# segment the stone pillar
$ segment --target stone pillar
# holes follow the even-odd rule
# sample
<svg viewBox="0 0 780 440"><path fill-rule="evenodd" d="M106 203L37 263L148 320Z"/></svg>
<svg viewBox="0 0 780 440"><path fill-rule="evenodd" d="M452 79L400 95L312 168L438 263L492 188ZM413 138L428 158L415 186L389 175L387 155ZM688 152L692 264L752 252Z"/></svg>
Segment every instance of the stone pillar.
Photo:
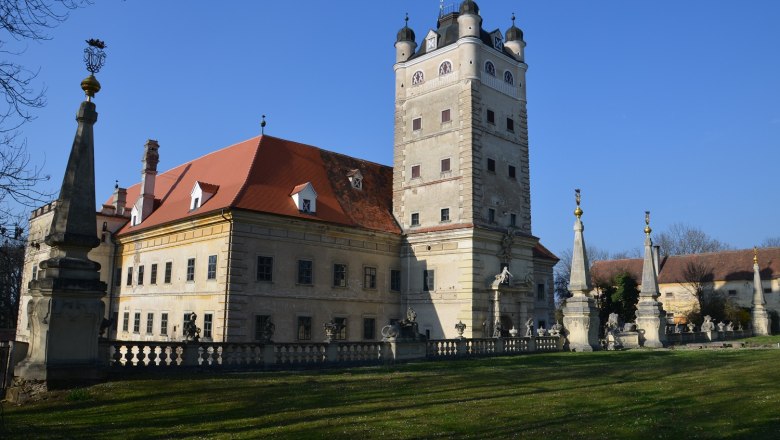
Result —
<svg viewBox="0 0 780 440"><path fill-rule="evenodd" d="M574 238L571 273L569 288L573 296L567 299L563 311L564 316L563 323L570 351L591 351L599 349L598 331L599 327L599 318L594 299L589 295L592 289L589 271L587 254L584 239L584 226L581 220L583 212L580 206L580 191L575 189L577 207L575 211Z"/></svg>
<svg viewBox="0 0 780 440"><path fill-rule="evenodd" d="M752 304L752 322L753 334L757 336L771 335L771 323L769 315L765 307L766 302L764 297L757 255L757 248L754 247L754 263L753 267L754 273L754 292Z"/></svg>
<svg viewBox="0 0 780 440"><path fill-rule="evenodd" d="M31 327L28 356L15 368L15 384L33 381L42 382L48 387L96 381L102 377L104 360L99 358L98 344L99 328L104 315L104 305L101 299L106 294L106 286L99 278L100 265L87 258L89 250L99 245L95 213L93 126L97 119L94 102L85 101L81 105L77 115L78 126L46 243L51 247L50 258L40 263L41 275L29 284L31 298L26 311Z"/></svg>
<svg viewBox="0 0 780 440"><path fill-rule="evenodd" d="M642 277L642 287L637 305L636 318L636 323L640 336L640 342L643 346L653 348L663 347L665 340L666 313L657 299L659 294L652 242L650 235L652 230L649 226L649 210L645 215L646 226L644 231L646 235L644 246L645 248Z"/></svg>

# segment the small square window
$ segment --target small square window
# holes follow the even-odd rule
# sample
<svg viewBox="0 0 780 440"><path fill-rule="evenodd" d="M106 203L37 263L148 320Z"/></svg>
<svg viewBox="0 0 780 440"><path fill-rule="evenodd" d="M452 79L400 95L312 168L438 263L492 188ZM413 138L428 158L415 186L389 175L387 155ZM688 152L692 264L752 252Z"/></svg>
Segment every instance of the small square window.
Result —
<svg viewBox="0 0 780 440"><path fill-rule="evenodd" d="M298 284L312 285L313 281L313 262L308 260L298 260L298 276L297 280Z"/></svg>
<svg viewBox="0 0 780 440"><path fill-rule="evenodd" d="M401 292L401 270L390 270L390 291Z"/></svg>
<svg viewBox="0 0 780 440"><path fill-rule="evenodd" d="M447 172L449 172L451 168L450 167L450 159L448 158L441 160L441 171L442 173Z"/></svg>
<svg viewBox="0 0 780 440"><path fill-rule="evenodd" d="M450 221L449 208L445 208L441 209L441 222L446 222Z"/></svg>
<svg viewBox="0 0 780 440"><path fill-rule="evenodd" d="M764 288L764 293L770 293L772 292L771 288Z"/></svg>
<svg viewBox="0 0 780 440"><path fill-rule="evenodd" d="M665 295L666 298L673 298L674 295L673 292L666 292Z"/></svg>
<svg viewBox="0 0 780 440"><path fill-rule="evenodd" d="M312 211L311 206L311 200L309 199L302 199L301 210L301 212L305 213L309 213Z"/></svg>
<svg viewBox="0 0 780 440"><path fill-rule="evenodd" d="M195 258L189 258L187 262L187 266L186 279L189 282L194 281L195 267Z"/></svg>
<svg viewBox="0 0 780 440"><path fill-rule="evenodd" d="M411 226L419 226L419 213L412 213L411 216Z"/></svg>
<svg viewBox="0 0 780 440"><path fill-rule="evenodd" d="M493 223L495 223L495 209L491 208L489 208L488 211L488 222L492 224Z"/></svg>
<svg viewBox="0 0 780 440"><path fill-rule="evenodd" d="M364 267L364 283L363 287L367 289L376 289L377 272L376 268L370 267Z"/></svg>
<svg viewBox="0 0 780 440"><path fill-rule="evenodd" d="M512 132L514 132L514 120L511 118L507 118L506 123L506 127L507 131Z"/></svg>
<svg viewBox="0 0 780 440"><path fill-rule="evenodd" d="M334 264L333 269L333 287L347 287L347 266L344 264Z"/></svg>
<svg viewBox="0 0 780 440"><path fill-rule="evenodd" d="M420 178L420 165L413 165L411 168L411 179Z"/></svg>
<svg viewBox="0 0 780 440"><path fill-rule="evenodd" d="M297 340L311 340L312 321L311 317L300 316L297 320Z"/></svg>
<svg viewBox="0 0 780 440"><path fill-rule="evenodd" d="M449 122L451 121L450 114L450 109L446 109L441 112L441 121L442 123Z"/></svg>
<svg viewBox="0 0 780 440"><path fill-rule="evenodd" d="M423 291L433 291L435 286L434 281L434 270L423 270Z"/></svg>
<svg viewBox="0 0 780 440"><path fill-rule="evenodd" d="M494 159L487 158L487 168L489 172L495 173L496 167L496 163Z"/></svg>
<svg viewBox="0 0 780 440"><path fill-rule="evenodd" d="M417 118L413 119L413 130L416 131L421 129L421 118Z"/></svg>
<svg viewBox="0 0 780 440"><path fill-rule="evenodd" d="M517 218L516 214L512 213L511 215L510 213L510 226L514 226L513 227L517 226Z"/></svg>
<svg viewBox="0 0 780 440"><path fill-rule="evenodd" d="M495 115L494 111L490 110L487 110L487 122L491 124L495 124Z"/></svg>
<svg viewBox="0 0 780 440"><path fill-rule="evenodd" d="M509 165L508 168L508 177L511 179L516 179L516 170L515 166L511 165Z"/></svg>
<svg viewBox="0 0 780 440"><path fill-rule="evenodd" d="M735 290L728 290L728 294L731 295L736 295L737 293L737 291Z"/></svg>

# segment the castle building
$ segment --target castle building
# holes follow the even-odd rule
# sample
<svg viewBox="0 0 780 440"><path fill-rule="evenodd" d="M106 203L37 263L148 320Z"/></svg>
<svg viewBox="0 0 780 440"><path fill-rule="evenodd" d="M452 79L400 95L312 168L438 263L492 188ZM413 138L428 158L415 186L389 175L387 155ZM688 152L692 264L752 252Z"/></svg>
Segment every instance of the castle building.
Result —
<svg viewBox="0 0 780 440"><path fill-rule="evenodd" d="M420 331L432 338L456 337L455 323L464 322L466 337L487 337L504 333L531 318L537 327L550 327L554 312L552 268L558 259L532 236L523 32L513 24L505 33L484 31L476 2L465 0L456 8L442 9L436 28L428 31L418 48L414 32L406 25L397 33L395 70L396 75L394 165L390 167L266 135L244 141L159 173L156 166L166 147L150 139L143 148L141 182L125 189L118 186L97 215L101 245L90 252L90 258L101 263L101 279L108 284L107 317L113 320L107 336L124 340L180 340L187 315L196 313L202 339L245 343L263 339L263 329L274 324L273 341L324 340L323 324L334 321L339 327L336 340L377 340L383 326L404 316L408 306L416 310ZM35 278L39 262L49 256L44 240L57 202L32 212L24 284ZM20 341L28 335L24 297L17 329Z"/></svg>

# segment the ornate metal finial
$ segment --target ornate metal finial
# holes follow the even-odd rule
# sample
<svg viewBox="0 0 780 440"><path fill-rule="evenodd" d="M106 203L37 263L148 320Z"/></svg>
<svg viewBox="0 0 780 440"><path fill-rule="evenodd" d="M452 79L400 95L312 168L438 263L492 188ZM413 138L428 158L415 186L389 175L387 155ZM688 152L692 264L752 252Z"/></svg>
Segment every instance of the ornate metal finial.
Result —
<svg viewBox="0 0 780 440"><path fill-rule="evenodd" d="M409 16L408 11L405 15L405 27L408 27Z"/></svg>
<svg viewBox="0 0 780 440"><path fill-rule="evenodd" d="M756 266L758 264L758 260L757 253L758 255L758 250L756 246L754 246L754 254L753 261Z"/></svg>
<svg viewBox="0 0 780 440"><path fill-rule="evenodd" d="M115 184L114 188L115 190L119 188L118 180L115 180Z"/></svg>
<svg viewBox="0 0 780 440"><path fill-rule="evenodd" d="M90 74L87 78L82 81L81 86L87 97L87 101L91 101L94 96L101 89L100 84L94 76L104 65L106 56L104 50L107 46L104 42L98 39L90 39L85 42L89 45L84 50L84 60L86 67Z"/></svg>
<svg viewBox="0 0 780 440"><path fill-rule="evenodd" d="M261 130L261 135L264 135L264 129L266 125L266 123L265 119L266 115L263 114L262 117L261 124L260 122Z"/></svg>
<svg viewBox="0 0 780 440"><path fill-rule="evenodd" d="M649 236L652 231L652 230L649 225L650 221L650 211L645 211L645 220L646 226L644 230L645 233Z"/></svg>
<svg viewBox="0 0 780 440"><path fill-rule="evenodd" d="M513 11L511 18L512 22L512 25L514 28L515 24L515 14Z"/></svg>
<svg viewBox="0 0 780 440"><path fill-rule="evenodd" d="M575 199L577 207L576 208L574 212L575 215L578 219L582 217L583 211L580 206L581 198L580 189L578 188L576 189L575 190Z"/></svg>

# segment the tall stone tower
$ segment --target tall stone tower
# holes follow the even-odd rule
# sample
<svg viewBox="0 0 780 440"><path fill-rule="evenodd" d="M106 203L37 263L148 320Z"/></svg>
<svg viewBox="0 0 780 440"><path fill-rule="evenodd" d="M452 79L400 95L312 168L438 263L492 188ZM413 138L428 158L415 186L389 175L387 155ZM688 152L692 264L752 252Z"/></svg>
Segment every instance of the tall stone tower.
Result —
<svg viewBox="0 0 780 440"><path fill-rule="evenodd" d="M402 256L403 290L407 304L417 311L421 327L434 338L455 336L454 324L461 321L467 324L466 336L491 336L534 317L534 303L539 289L552 291L547 268L534 268L533 248L539 240L531 235L529 162L525 83L524 41L522 31L512 23L504 36L498 29L486 32L476 2L465 0L458 6L441 10L436 27L425 34L418 49L414 33L407 25L398 32L396 44L395 128L393 197L394 215L404 231L407 242ZM505 276L495 287L496 277L506 267L514 277ZM546 313L539 320L550 319Z"/></svg>

